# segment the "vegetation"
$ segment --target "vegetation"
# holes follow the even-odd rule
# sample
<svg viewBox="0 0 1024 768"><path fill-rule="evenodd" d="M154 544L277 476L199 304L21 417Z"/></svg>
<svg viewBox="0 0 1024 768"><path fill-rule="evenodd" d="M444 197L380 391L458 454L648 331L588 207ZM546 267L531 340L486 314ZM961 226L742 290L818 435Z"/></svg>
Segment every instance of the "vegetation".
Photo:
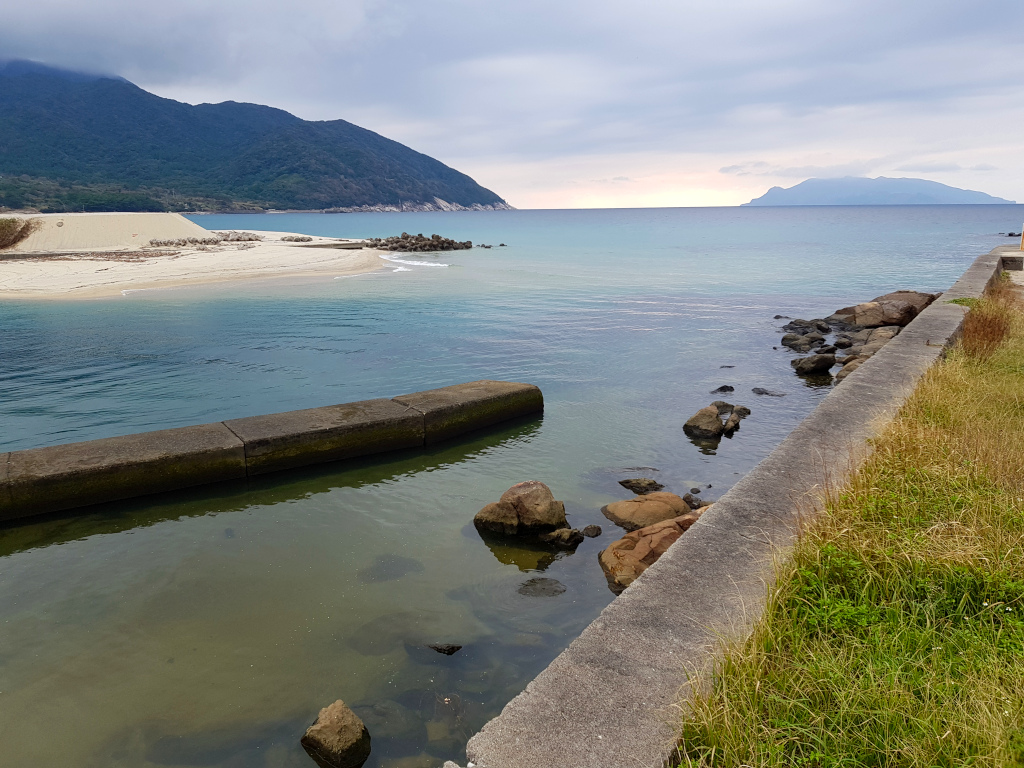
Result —
<svg viewBox="0 0 1024 768"><path fill-rule="evenodd" d="M13 247L28 237L35 229L37 225L37 221L29 219L9 217L5 218L0 218L0 251Z"/></svg>
<svg viewBox="0 0 1024 768"><path fill-rule="evenodd" d="M689 766L802 766L806 768L869 766L1024 766L1024 451L1024 314L1005 284L972 306L959 345L926 376L897 419L877 441L872 457L799 543L792 558L782 566L765 614L749 641L728 651L721 673L684 722L678 763Z"/></svg>
<svg viewBox="0 0 1024 768"><path fill-rule="evenodd" d="M86 76L13 61L0 69L0 206L68 211L80 210L303 209L433 203L435 197L463 206L502 203L501 199L469 177L421 153L342 120L310 122L270 107L230 102L194 106L160 98L120 78Z"/></svg>

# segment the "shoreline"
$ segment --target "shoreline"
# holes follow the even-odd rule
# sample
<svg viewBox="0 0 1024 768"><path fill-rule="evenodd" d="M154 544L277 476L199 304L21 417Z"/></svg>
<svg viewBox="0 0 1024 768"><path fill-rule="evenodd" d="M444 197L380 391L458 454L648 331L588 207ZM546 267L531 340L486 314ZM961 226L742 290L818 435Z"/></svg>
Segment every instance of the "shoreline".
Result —
<svg viewBox="0 0 1024 768"><path fill-rule="evenodd" d="M302 235L298 233L260 231L258 240L224 240L216 244L196 241L216 237L217 232L204 229L175 214L70 214L27 217L41 221L38 231L0 257L0 300L81 300L111 298L137 291L193 287L219 283L281 278L332 278L365 274L384 268L389 262L381 257L386 251L360 247L360 241ZM284 239L302 237L302 242Z"/></svg>

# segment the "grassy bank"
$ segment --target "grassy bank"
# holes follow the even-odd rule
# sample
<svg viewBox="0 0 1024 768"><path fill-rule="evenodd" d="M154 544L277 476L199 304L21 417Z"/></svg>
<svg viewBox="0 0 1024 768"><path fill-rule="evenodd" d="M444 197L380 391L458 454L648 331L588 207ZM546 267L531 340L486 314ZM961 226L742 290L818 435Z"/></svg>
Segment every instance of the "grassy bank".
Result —
<svg viewBox="0 0 1024 768"><path fill-rule="evenodd" d="M730 651L711 691L696 701L683 726L680 765L721 766L923 766L1024 766L1024 316L1012 290L1004 285L972 306L961 342L927 375L895 421L876 442L875 451L848 488L841 491L783 566L764 617L748 642Z"/></svg>

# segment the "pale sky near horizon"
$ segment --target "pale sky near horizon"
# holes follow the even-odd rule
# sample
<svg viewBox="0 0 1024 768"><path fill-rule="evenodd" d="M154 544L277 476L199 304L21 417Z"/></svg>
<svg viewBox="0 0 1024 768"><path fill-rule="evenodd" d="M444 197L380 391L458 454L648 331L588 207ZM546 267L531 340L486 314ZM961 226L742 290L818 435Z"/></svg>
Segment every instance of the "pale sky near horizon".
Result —
<svg viewBox="0 0 1024 768"><path fill-rule="evenodd" d="M235 100L278 106L306 119L345 119L411 146L469 174L519 208L731 205L745 202L775 185L788 187L810 177L858 175L924 178L1024 202L1024 4L1018 0L832 0L736 0L621 3L602 0L520 0L514 4L461 0L307 0L303 2L175 0L146 4L124 0L39 0L7 6L0 32L0 58L27 58L57 66L118 74L159 95L193 103Z"/></svg>

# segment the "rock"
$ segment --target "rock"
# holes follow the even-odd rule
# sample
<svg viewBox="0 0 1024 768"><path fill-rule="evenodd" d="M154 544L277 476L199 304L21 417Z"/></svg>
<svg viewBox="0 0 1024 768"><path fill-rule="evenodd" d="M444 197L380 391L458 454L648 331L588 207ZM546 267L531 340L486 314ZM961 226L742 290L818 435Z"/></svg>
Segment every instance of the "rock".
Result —
<svg viewBox="0 0 1024 768"><path fill-rule="evenodd" d="M890 340L900 333L902 329L897 326L885 326L869 330L866 343L874 343L878 341L886 341Z"/></svg>
<svg viewBox="0 0 1024 768"><path fill-rule="evenodd" d="M609 520L629 531L635 530L685 514L690 511L690 507L684 499L675 494L664 492L655 492L629 500L614 502L603 507L601 511Z"/></svg>
<svg viewBox="0 0 1024 768"><path fill-rule="evenodd" d="M764 388L756 387L752 389L753 393L760 396L781 397L785 397L785 393L778 393Z"/></svg>
<svg viewBox="0 0 1024 768"><path fill-rule="evenodd" d="M750 415L752 411L748 408L744 406L736 406L733 410L733 414L738 415L741 419L746 417Z"/></svg>
<svg viewBox="0 0 1024 768"><path fill-rule="evenodd" d="M833 344L836 348L840 349L844 349L848 348L852 346L853 342L850 338L846 337L837 337Z"/></svg>
<svg viewBox="0 0 1024 768"><path fill-rule="evenodd" d="M632 478L618 481L621 486L638 495L642 495L648 493L662 490L665 486L650 478Z"/></svg>
<svg viewBox="0 0 1024 768"><path fill-rule="evenodd" d="M711 406L716 408L720 416L723 415L729 414L733 411L734 405L725 401L719 401L721 400L712 402Z"/></svg>
<svg viewBox="0 0 1024 768"><path fill-rule="evenodd" d="M939 294L933 294L907 290L901 290L893 292L874 298L872 302L882 303L892 301L901 301L911 304L914 308L914 317L935 301Z"/></svg>
<svg viewBox="0 0 1024 768"><path fill-rule="evenodd" d="M851 373L859 368L865 361L862 359L856 359L845 365L835 376L837 382L841 381L847 377Z"/></svg>
<svg viewBox="0 0 1024 768"><path fill-rule="evenodd" d="M418 252L426 252L459 250L473 248L470 241L460 242L449 239L436 234L432 235L428 238L421 234L411 235L404 232L399 236L384 238L368 238L367 242L370 247L391 251Z"/></svg>
<svg viewBox="0 0 1024 768"><path fill-rule="evenodd" d="M795 351L802 352L809 351L813 343L802 334L788 333L782 337L781 344Z"/></svg>
<svg viewBox="0 0 1024 768"><path fill-rule="evenodd" d="M363 764L369 756L371 747L369 733L361 719L340 700L320 710L318 718L306 731L300 742L307 753L321 768L357 768Z"/></svg>
<svg viewBox="0 0 1024 768"><path fill-rule="evenodd" d="M897 299L891 300L867 302L838 310L833 317L842 318L847 322L869 328L890 325L906 326L919 312L915 305L905 300Z"/></svg>
<svg viewBox="0 0 1024 768"><path fill-rule="evenodd" d="M780 314L776 314L773 319L791 319L787 316L785 316Z"/></svg>
<svg viewBox="0 0 1024 768"><path fill-rule="evenodd" d="M554 499L551 489L540 481L531 480L514 485L503 494L499 502L489 504L479 511L473 520L477 528L508 535L543 532L549 530L568 527L563 503Z"/></svg>
<svg viewBox="0 0 1024 768"><path fill-rule="evenodd" d="M690 488L690 493L695 495L700 493L700 489L698 488Z"/></svg>
<svg viewBox="0 0 1024 768"><path fill-rule="evenodd" d="M683 428L687 435L700 438L713 438L721 436L724 432L724 427L719 415L719 409L715 406L709 406L699 410L685 423Z"/></svg>
<svg viewBox="0 0 1024 768"><path fill-rule="evenodd" d="M539 538L543 542L552 544L561 548L572 549L582 542L584 538L583 534L579 530L570 528L561 528L549 533L541 534Z"/></svg>
<svg viewBox="0 0 1024 768"><path fill-rule="evenodd" d="M566 587L562 583L555 579L542 577L536 577L528 580L518 587L517 592L522 595L534 597L547 597L560 595L566 591Z"/></svg>
<svg viewBox="0 0 1024 768"><path fill-rule="evenodd" d="M731 369L736 367L733 365L720 365L720 369Z"/></svg>
<svg viewBox="0 0 1024 768"><path fill-rule="evenodd" d="M602 533L602 528L597 525L589 525L582 529L581 533L588 538L594 538L600 536Z"/></svg>
<svg viewBox="0 0 1024 768"><path fill-rule="evenodd" d="M660 558L668 549L700 516L703 512L691 511L685 514L638 529L617 540L599 554L599 560L609 582L609 586L617 593L629 586L641 573Z"/></svg>
<svg viewBox="0 0 1024 768"><path fill-rule="evenodd" d="M712 394L717 394L733 392L735 387L728 385L723 385L711 391Z"/></svg>
<svg viewBox="0 0 1024 768"><path fill-rule="evenodd" d="M808 375L826 373L836 362L834 355L813 355L803 358L797 358L790 361L795 370L798 375Z"/></svg>
<svg viewBox="0 0 1024 768"><path fill-rule="evenodd" d="M462 649L463 645L449 644L428 644L427 647L443 655L450 656Z"/></svg>
<svg viewBox="0 0 1024 768"><path fill-rule="evenodd" d="M810 321L797 318L783 326L783 330L789 331L794 333L803 334L809 332L813 327Z"/></svg>
<svg viewBox="0 0 1024 768"><path fill-rule="evenodd" d="M820 346L816 351L816 354L833 354L837 351L837 347L833 345Z"/></svg>
<svg viewBox="0 0 1024 768"><path fill-rule="evenodd" d="M414 749L419 749L426 740L426 732L418 713L393 700L385 699L369 705L354 707L355 713L363 722L368 731L372 731L374 739L386 739L393 742L401 742Z"/></svg>
<svg viewBox="0 0 1024 768"><path fill-rule="evenodd" d="M688 493L681 498L686 504L689 509L697 509L704 505L701 500L691 493Z"/></svg>
<svg viewBox="0 0 1024 768"><path fill-rule="evenodd" d="M736 431L740 425L741 417L734 412L728 418L725 423L724 428L725 434L730 434Z"/></svg>

